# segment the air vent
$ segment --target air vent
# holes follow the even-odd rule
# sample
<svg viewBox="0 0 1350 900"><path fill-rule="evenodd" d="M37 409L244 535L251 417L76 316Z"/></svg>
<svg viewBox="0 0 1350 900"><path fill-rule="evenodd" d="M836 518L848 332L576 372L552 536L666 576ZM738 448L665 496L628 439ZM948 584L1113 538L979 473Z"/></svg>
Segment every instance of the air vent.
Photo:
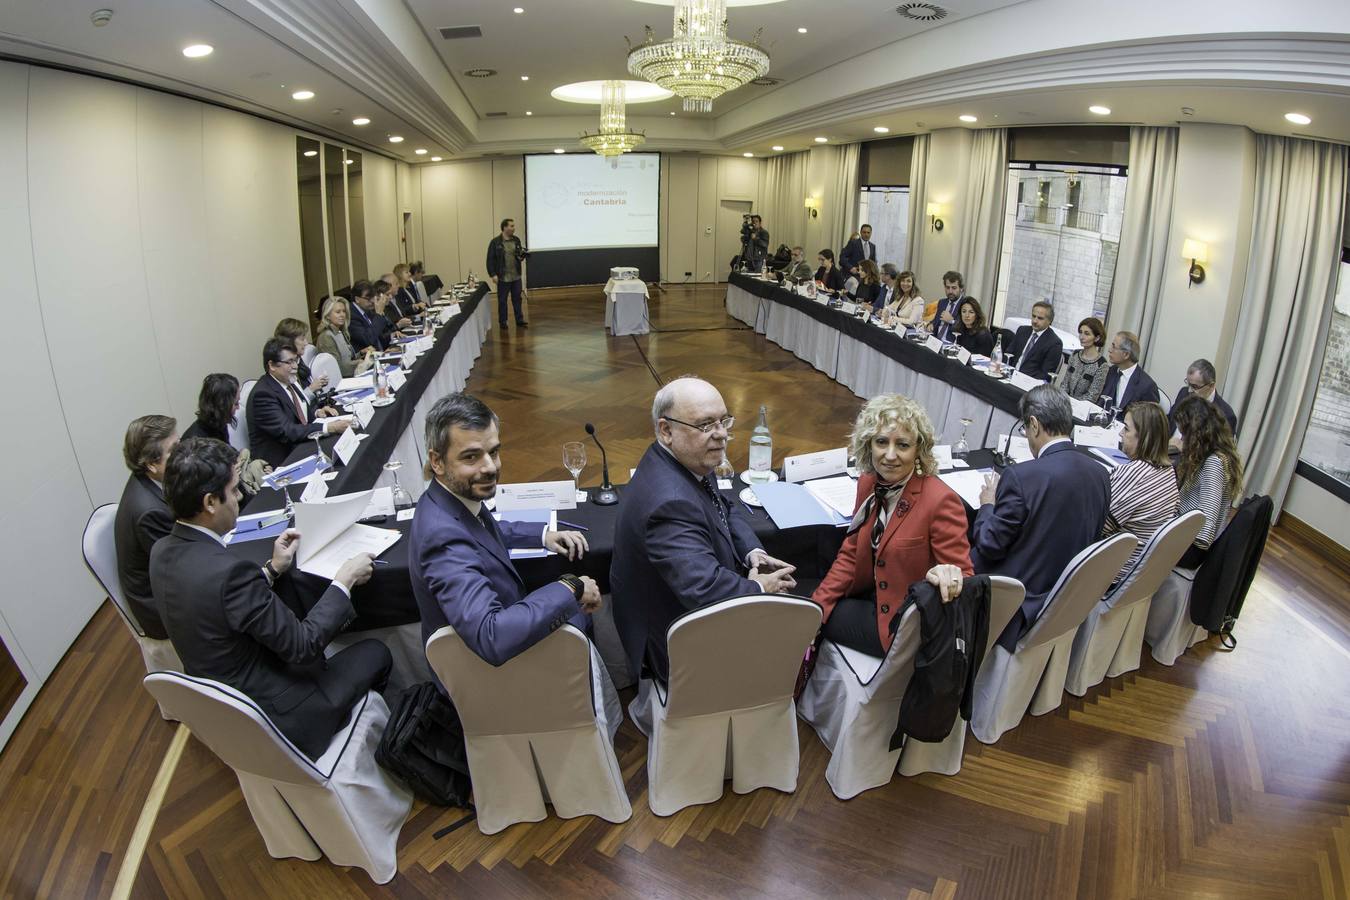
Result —
<svg viewBox="0 0 1350 900"><path fill-rule="evenodd" d="M486 68L472 68L474 69L465 70L464 75L473 78L488 78L497 75L497 70Z"/></svg>
<svg viewBox="0 0 1350 900"><path fill-rule="evenodd" d="M440 27L438 30L443 39L450 40L482 37L482 31L481 26L457 26L453 27Z"/></svg>
<svg viewBox="0 0 1350 900"><path fill-rule="evenodd" d="M948 16L947 10L938 6L928 3L906 3L895 8L897 13L912 20L924 22L938 21Z"/></svg>
<svg viewBox="0 0 1350 900"><path fill-rule="evenodd" d="M507 117L508 113L504 111L485 112L485 118L496 118Z"/></svg>
<svg viewBox="0 0 1350 900"><path fill-rule="evenodd" d="M766 76L754 79L749 83L759 86L773 86L781 83L781 79Z"/></svg>

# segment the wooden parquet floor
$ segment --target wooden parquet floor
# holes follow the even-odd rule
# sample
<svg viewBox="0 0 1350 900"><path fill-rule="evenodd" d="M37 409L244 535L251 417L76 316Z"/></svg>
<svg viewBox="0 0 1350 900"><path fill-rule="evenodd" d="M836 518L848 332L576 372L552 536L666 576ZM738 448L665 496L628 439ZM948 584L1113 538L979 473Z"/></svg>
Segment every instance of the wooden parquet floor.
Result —
<svg viewBox="0 0 1350 900"><path fill-rule="evenodd" d="M485 837L471 824L438 839L434 834L464 813L418 805L401 833L398 878L379 887L358 870L268 857L230 771L192 739L173 777L130 894L137 897L783 897L1026 898L1235 897L1341 898L1350 896L1350 596L1350 572L1277 526L1240 621L1236 653L1201 643L1168 669L1151 661L1042 717L1030 717L991 747L970 738L960 775L901 778L847 802L835 800L823 778L828 754L808 726L801 725L802 768L796 794L762 790L658 819L646 808L645 741L626 721L616 744L635 814L626 824L552 818ZM611 452L614 475L622 482L650 439L649 404L658 379L694 371L720 385L732 411L744 424L766 403L779 455L840 445L859 399L724 315L721 288L672 289L652 300L652 335L611 339L600 332L601 301L589 291L536 292L524 334L491 335L469 385L502 416L507 480L563 477L559 447L593 420ZM142 661L121 625L106 606L89 625L0 757L0 896L108 897L141 804L174 732L139 686ZM742 465L745 449L733 444L732 459ZM582 479L599 478L595 462Z"/></svg>

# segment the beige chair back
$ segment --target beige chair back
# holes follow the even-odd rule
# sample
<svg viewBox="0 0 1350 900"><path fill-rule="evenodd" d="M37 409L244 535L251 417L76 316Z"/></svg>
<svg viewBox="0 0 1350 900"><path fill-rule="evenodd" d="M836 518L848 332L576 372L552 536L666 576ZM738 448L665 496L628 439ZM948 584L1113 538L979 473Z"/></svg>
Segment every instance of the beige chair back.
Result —
<svg viewBox="0 0 1350 900"><path fill-rule="evenodd" d="M1072 559L1049 594L1041 614L1031 629L1019 642L1018 650L1037 647L1077 628L1100 599L1138 543L1134 534L1122 533L1091 544Z"/></svg>

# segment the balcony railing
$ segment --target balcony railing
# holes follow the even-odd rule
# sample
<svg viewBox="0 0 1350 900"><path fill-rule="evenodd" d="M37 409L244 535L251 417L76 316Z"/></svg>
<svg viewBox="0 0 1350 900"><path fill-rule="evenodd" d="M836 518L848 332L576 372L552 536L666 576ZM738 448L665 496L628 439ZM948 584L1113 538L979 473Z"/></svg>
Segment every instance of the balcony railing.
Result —
<svg viewBox="0 0 1350 900"><path fill-rule="evenodd" d="M1100 233L1103 220L1103 213L1084 211L1075 207L1053 206L1031 203L1018 203L1017 221L1022 222L1072 228Z"/></svg>

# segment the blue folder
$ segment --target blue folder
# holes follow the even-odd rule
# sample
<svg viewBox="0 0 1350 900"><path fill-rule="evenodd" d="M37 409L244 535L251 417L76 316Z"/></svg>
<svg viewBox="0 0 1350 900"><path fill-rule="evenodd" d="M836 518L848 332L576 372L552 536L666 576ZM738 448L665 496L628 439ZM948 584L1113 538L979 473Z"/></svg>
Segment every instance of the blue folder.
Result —
<svg viewBox="0 0 1350 900"><path fill-rule="evenodd" d="M828 510L800 484L781 482L773 482L753 485L754 494L779 529L823 525L836 526L850 522L833 510Z"/></svg>

